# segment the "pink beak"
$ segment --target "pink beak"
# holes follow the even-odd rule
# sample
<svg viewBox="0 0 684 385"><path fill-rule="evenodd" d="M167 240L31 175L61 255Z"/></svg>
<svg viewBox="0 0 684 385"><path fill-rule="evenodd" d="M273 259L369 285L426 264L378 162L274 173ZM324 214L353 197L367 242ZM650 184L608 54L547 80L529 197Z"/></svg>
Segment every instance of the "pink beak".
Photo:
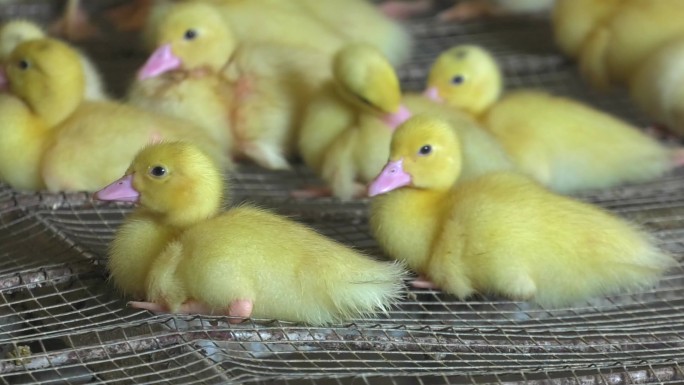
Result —
<svg viewBox="0 0 684 385"><path fill-rule="evenodd" d="M422 94L427 98L436 102L441 102L444 100L440 97L438 89L435 87L430 87Z"/></svg>
<svg viewBox="0 0 684 385"><path fill-rule="evenodd" d="M381 172L369 186L368 191L368 195L371 197L385 193L410 184L412 180L411 176L403 170L403 159L399 159L398 161L388 162Z"/></svg>
<svg viewBox="0 0 684 385"><path fill-rule="evenodd" d="M397 127L410 118L412 115L411 111L406 107L404 105L400 105L399 110L394 113L385 115L383 118L383 122L390 127L392 131Z"/></svg>
<svg viewBox="0 0 684 385"><path fill-rule="evenodd" d="M156 49L151 55L143 66L139 71L137 76L139 81L155 77L169 71L180 68L183 62L178 57L173 54L170 44L164 44Z"/></svg>
<svg viewBox="0 0 684 385"><path fill-rule="evenodd" d="M136 202L138 202L140 195L141 194L132 187L133 174L130 174L123 177L95 193L95 198L102 201Z"/></svg>

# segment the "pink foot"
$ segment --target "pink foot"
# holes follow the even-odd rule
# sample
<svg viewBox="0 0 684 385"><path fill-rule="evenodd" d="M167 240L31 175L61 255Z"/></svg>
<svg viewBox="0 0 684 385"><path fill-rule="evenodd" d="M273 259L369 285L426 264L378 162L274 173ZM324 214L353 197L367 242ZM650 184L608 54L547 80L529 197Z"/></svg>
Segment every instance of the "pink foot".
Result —
<svg viewBox="0 0 684 385"><path fill-rule="evenodd" d="M416 287L414 288L431 289L439 289L439 287L429 280L423 276L421 275L416 279L410 282L411 286Z"/></svg>
<svg viewBox="0 0 684 385"><path fill-rule="evenodd" d="M231 323L239 323L250 317L253 309L253 303L249 300L237 300L231 303L227 310L221 310L217 311L198 301L190 300L183 303L175 314L194 314L217 315L226 315L232 317L239 317L228 321ZM169 309L165 306L150 302L130 301L127 306L134 308L146 310L157 313L169 313Z"/></svg>
<svg viewBox="0 0 684 385"><path fill-rule="evenodd" d="M407 19L419 14L426 12L432 7L432 0L403 1L389 0L379 5L379 9L386 15L395 19Z"/></svg>

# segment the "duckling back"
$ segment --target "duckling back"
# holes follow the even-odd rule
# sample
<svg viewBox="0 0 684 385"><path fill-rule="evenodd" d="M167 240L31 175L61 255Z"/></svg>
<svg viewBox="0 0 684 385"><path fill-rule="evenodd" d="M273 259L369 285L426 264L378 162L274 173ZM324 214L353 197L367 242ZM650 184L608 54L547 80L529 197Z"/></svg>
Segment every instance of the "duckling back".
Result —
<svg viewBox="0 0 684 385"><path fill-rule="evenodd" d="M229 168L231 164L225 156L224 144L212 140L203 134L202 130L190 123L151 113L126 105L110 102L84 102L67 120L55 128L56 132L53 140L46 149L42 161L42 174L47 187L51 191L95 191L103 187L123 174L138 151L146 145L163 140L186 140L196 144L202 148L219 164Z"/></svg>
<svg viewBox="0 0 684 385"><path fill-rule="evenodd" d="M304 226L255 208L239 207L190 229L180 239L183 252L175 272L187 289L187 296L201 301L215 308L227 308L233 300L248 299L254 302L254 316L304 322L314 324L323 324L387 310L389 305L399 297L404 271L400 265L378 262L318 234Z"/></svg>
<svg viewBox="0 0 684 385"><path fill-rule="evenodd" d="M460 275L465 275L476 291L506 295L518 299L532 299L544 305L557 306L624 289L631 289L653 284L664 270L674 265L674 260L655 245L647 234L630 223L591 205L551 193L524 176L508 173L494 173L461 185L451 196L450 204L453 209L443 225L439 243L434 246L429 264L437 280L448 280L444 288L455 287L459 276L443 272L449 258L458 260L467 267ZM448 234L462 234L467 243L458 248L453 242L459 238ZM456 250L461 250L460 256L434 252L447 250L449 244Z"/></svg>
<svg viewBox="0 0 684 385"><path fill-rule="evenodd" d="M482 117L482 122L500 141L519 169L555 191L568 192L590 188L602 188L628 182L644 181L655 178L672 169L681 161L677 151L666 147L634 127L615 117L572 100L536 91L518 91L507 94Z"/></svg>

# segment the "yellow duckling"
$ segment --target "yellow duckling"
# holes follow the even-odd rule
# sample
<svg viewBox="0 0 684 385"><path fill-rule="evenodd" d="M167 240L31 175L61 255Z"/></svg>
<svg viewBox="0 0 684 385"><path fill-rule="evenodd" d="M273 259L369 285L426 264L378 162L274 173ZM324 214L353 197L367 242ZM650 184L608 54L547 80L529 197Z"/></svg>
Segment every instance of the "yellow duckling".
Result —
<svg viewBox="0 0 684 385"><path fill-rule="evenodd" d="M334 63L334 79L326 84L308 106L306 117L300 130L299 149L304 162L318 173L329 185L334 195L342 199L366 194L365 184L375 177L387 160L392 131L413 113L429 113L449 121L467 146L465 156L464 179L494 170L511 169L513 165L502 148L490 134L476 126L468 117L457 111L436 103L420 95L402 95L396 73L386 58L375 48L367 44L355 43L345 47L336 55ZM303 197L311 195L298 192L295 196Z"/></svg>
<svg viewBox="0 0 684 385"><path fill-rule="evenodd" d="M211 0L200 2L207 6L211 6L215 15L221 17L231 30L240 44L267 43L283 44L288 46L311 49L331 55L344 44L344 38L319 20L315 19L310 12L306 12L296 1L262 0ZM157 25L168 8L173 8L180 3L193 3L189 1L175 2L164 1L158 3L148 20L146 36L153 41L158 41L156 33L159 29Z"/></svg>
<svg viewBox="0 0 684 385"><path fill-rule="evenodd" d="M78 54L66 44L54 39L39 39L25 42L17 46L10 57L6 68L10 92L24 103L27 109L21 110L15 101L13 108L18 115L3 119L0 125L2 131L17 131L12 133L13 142L3 144L17 146L16 151L25 147L45 149L39 162L44 186L51 191L98 190L124 171L137 151L146 144L166 138L191 140L201 145L218 160L223 160L223 151L218 144L203 136L201 130L191 125L153 114L128 106L106 101L84 101L84 77Z"/></svg>
<svg viewBox="0 0 684 385"><path fill-rule="evenodd" d="M401 92L397 75L388 60L373 46L363 43L354 43L346 46L337 53L333 62L333 77L312 98L307 108L299 133L299 151L304 162L321 176L331 188L333 195L343 199L365 194L365 184L375 176L387 159L389 143L393 129L411 114L401 103Z"/></svg>
<svg viewBox="0 0 684 385"><path fill-rule="evenodd" d="M125 293L144 298L150 302L134 302L132 306L156 311L216 313L239 317L277 318L290 321L323 324L384 311L400 296L404 272L401 266L372 260L297 223L255 207L241 206L221 213L223 176L211 159L196 147L181 141L148 146L136 156L124 177L97 193L96 197L101 200L128 201L138 202L141 206L118 231L109 256L109 266L114 284Z"/></svg>
<svg viewBox="0 0 684 385"><path fill-rule="evenodd" d="M460 142L452 129L444 121L421 115L412 118L397 129L392 139L390 161L369 187L369 194L374 197L371 207L371 228L380 245L391 257L403 261L444 290L463 299L476 293L495 294L521 300L532 300L545 305L558 306L623 289L640 287L654 283L663 271L674 264L674 260L651 243L649 236L628 223L593 206L550 192L524 176L509 172L492 172L466 182L456 184L461 169ZM426 286L431 285L420 280L417 285Z"/></svg>
<svg viewBox="0 0 684 385"><path fill-rule="evenodd" d="M434 98L442 101L446 104L466 111L478 119L501 143L519 169L543 184L558 192L570 192L582 189L607 187L626 182L641 181L655 178L684 163L684 154L681 149L669 149L629 124L612 116L570 99L551 95L540 91L515 91L501 97L503 86L502 74L493 56L479 46L463 45L451 48L439 56L432 68L428 81L428 93Z"/></svg>
<svg viewBox="0 0 684 385"><path fill-rule="evenodd" d="M557 45L563 53L573 58L577 58L585 42L596 27L605 23L625 0L557 0L552 12L552 24L554 39Z"/></svg>
<svg viewBox="0 0 684 385"><path fill-rule="evenodd" d="M612 0L598 8L586 7L586 9L599 9L599 19L588 18L596 23L582 43L578 58L581 72L592 85L600 89L606 89L613 85L624 85L641 63L646 62L657 49L670 40L684 33L684 23L681 23L680 15L684 13L684 2L677 0L624 0L616 2ZM588 19L584 17L579 17L579 25L583 25ZM605 0L594 0L597 5ZM568 23L578 22L569 19ZM605 6L608 10L602 11Z"/></svg>
<svg viewBox="0 0 684 385"><path fill-rule="evenodd" d="M217 137L222 133L231 140L235 154L246 157L265 167L273 169L289 169L288 157L294 154L296 145L296 130L305 104L313 92L329 75L329 57L313 50L272 43L249 43L236 48L236 41L215 7L208 4L187 2L171 6L159 20L157 34L159 46L139 73L140 81L130 96L134 104L181 116L189 117L206 127Z"/></svg>
<svg viewBox="0 0 684 385"><path fill-rule="evenodd" d="M12 20L4 24L0 29L0 63L4 63L9 57L14 48L21 43L25 41L45 38L46 34L38 25L30 21L24 20ZM78 51L82 66L85 78L85 98L89 100L101 100L108 99L102 79L100 74L93 62L82 52Z"/></svg>
<svg viewBox="0 0 684 385"><path fill-rule="evenodd" d="M632 100L660 125L664 125L668 129L684 135L684 64L684 34L682 38L676 39L665 45L652 54L647 61L642 64L629 81L629 89Z"/></svg>

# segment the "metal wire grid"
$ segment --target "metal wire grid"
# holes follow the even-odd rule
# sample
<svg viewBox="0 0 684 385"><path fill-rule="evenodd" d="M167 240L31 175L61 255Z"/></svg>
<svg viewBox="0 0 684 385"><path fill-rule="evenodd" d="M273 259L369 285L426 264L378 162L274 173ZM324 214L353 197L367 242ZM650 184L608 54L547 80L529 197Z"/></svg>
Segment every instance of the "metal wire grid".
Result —
<svg viewBox="0 0 684 385"><path fill-rule="evenodd" d="M396 384L493 383L527 381L534 383L615 383L676 382L682 379L684 323L682 319L684 272L681 267L670 272L657 288L601 298L569 308L549 310L529 304L481 297L462 302L433 290L409 290L405 301L382 317L319 329L262 319L235 326L213 317L172 317L128 309L108 285L102 263L114 230L131 207L123 205L92 204L87 194L20 194L5 187L0 190L0 342L5 358L0 360L0 383L63 382L141 383ZM400 71L406 89L421 90L427 66L441 50L460 42L478 42L493 50L503 63L511 87L532 86L583 99L635 121L647 121L636 114L624 95L600 95L585 89L571 63L557 55L549 39L547 21L538 19L509 19L461 25L441 25L418 21L411 26L418 40L416 57ZM296 217L327 235L379 256L379 252L366 227L366 200L342 203L332 199L305 201L289 199L288 190L319 182L310 172L298 166L294 172L267 172L248 165L232 178L232 194L235 201L249 200ZM683 254L684 173L678 172L654 182L579 195L641 224L654 233L662 246L680 258Z"/></svg>

